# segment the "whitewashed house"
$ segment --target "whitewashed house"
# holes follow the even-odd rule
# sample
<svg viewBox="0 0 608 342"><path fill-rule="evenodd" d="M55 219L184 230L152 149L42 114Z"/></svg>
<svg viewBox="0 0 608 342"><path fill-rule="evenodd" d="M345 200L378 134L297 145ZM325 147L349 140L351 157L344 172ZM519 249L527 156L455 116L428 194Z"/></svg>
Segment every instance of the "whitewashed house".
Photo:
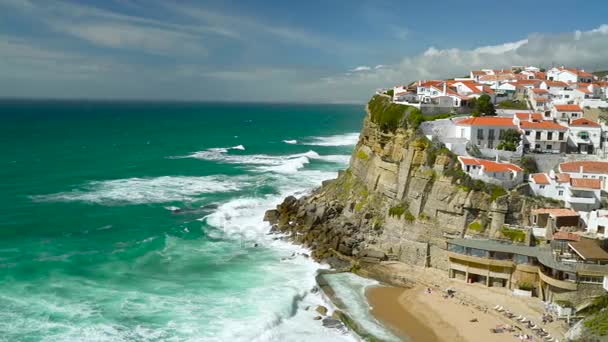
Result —
<svg viewBox="0 0 608 342"><path fill-rule="evenodd" d="M568 84L564 82L559 81L555 81L545 80L540 83L539 88L547 90L552 96L556 96L558 95L560 91L568 89Z"/></svg>
<svg viewBox="0 0 608 342"><path fill-rule="evenodd" d="M603 239L608 238L608 230L607 232L608 224L608 210L601 210L596 210L585 213L581 213L581 218L584 222L586 226L586 233L594 236L597 238Z"/></svg>
<svg viewBox="0 0 608 342"><path fill-rule="evenodd" d="M511 163L486 160L482 159L459 156L458 159L461 165L463 171L469 175L474 179L478 179L486 182L500 185L506 188L512 188L523 182L523 169L516 165Z"/></svg>
<svg viewBox="0 0 608 342"><path fill-rule="evenodd" d="M493 149L499 144L500 138L505 131L509 129L517 130L517 126L513 123L513 118L507 117L491 117L470 117L455 122L459 138L465 138L473 144L481 148L486 148Z"/></svg>
<svg viewBox="0 0 608 342"><path fill-rule="evenodd" d="M568 151L585 154L593 154L596 150L600 151L602 136L602 128L600 124L594 121L584 118L581 118L570 121L569 128Z"/></svg>
<svg viewBox="0 0 608 342"><path fill-rule="evenodd" d="M542 114L536 113L537 115L531 119L519 121L519 128L524 132L523 137L523 145L524 151L531 151L541 153L559 153L566 152L568 138L567 134L568 128L552 120L543 120Z"/></svg>
<svg viewBox="0 0 608 342"><path fill-rule="evenodd" d="M560 81L568 83L576 83L580 82L589 83L593 81L594 77L591 73L586 72L583 70L578 70L574 68L567 68L563 67L555 68L557 67L552 68L547 71L547 79L553 81Z"/></svg>
<svg viewBox="0 0 608 342"><path fill-rule="evenodd" d="M583 111L581 107L577 105L573 104L555 104L551 110L551 114L552 118L556 119L556 120L568 123L572 120L580 118L583 116Z"/></svg>
<svg viewBox="0 0 608 342"><path fill-rule="evenodd" d="M574 177L578 177L586 179L600 179L602 190L608 192L608 161L574 161L572 162L567 162L561 163L558 167L559 173L566 173Z"/></svg>
<svg viewBox="0 0 608 342"><path fill-rule="evenodd" d="M589 179L572 177L568 174L559 174L552 171L548 173L531 174L529 183L531 191L536 195L563 201L566 207L578 211L588 212L597 209L601 207L601 183L599 179Z"/></svg>

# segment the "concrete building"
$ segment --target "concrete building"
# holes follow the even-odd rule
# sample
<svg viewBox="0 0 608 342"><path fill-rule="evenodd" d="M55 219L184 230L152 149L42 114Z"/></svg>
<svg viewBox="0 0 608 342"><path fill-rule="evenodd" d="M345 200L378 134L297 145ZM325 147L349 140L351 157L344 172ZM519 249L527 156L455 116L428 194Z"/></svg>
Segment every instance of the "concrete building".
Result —
<svg viewBox="0 0 608 342"><path fill-rule="evenodd" d="M571 162L566 162L559 164L558 168L560 173L566 173L573 177L580 178L599 179L602 191L608 192L608 161L575 161Z"/></svg>
<svg viewBox="0 0 608 342"><path fill-rule="evenodd" d="M502 135L506 130L511 129L518 130L511 117L471 117L454 122L456 125L459 131L458 137L468 139L471 143L483 148L495 148L498 144Z"/></svg>
<svg viewBox="0 0 608 342"><path fill-rule="evenodd" d="M596 150L600 150L602 137L602 128L600 124L594 121L584 118L570 120L569 126L568 139L568 152L572 153L593 154Z"/></svg>
<svg viewBox="0 0 608 342"><path fill-rule="evenodd" d="M572 177L568 174L557 174L552 171L550 174L542 173L532 174L530 177L529 185L532 192L536 195L563 201L566 208L570 208L578 212L588 212L597 209L601 207L601 184L599 179L592 179L576 178Z"/></svg>
<svg viewBox="0 0 608 342"><path fill-rule="evenodd" d="M581 107L577 105L573 104L565 104L561 105L555 104L551 111L551 116L556 120L567 123L571 121L583 117L583 111Z"/></svg>

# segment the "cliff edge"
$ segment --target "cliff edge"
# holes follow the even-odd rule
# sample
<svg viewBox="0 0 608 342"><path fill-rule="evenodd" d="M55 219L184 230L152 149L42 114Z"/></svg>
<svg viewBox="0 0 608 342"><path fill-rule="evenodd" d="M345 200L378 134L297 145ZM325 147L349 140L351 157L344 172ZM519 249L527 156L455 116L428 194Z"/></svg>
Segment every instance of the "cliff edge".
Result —
<svg viewBox="0 0 608 342"><path fill-rule="evenodd" d="M529 210L545 204L515 192L509 193L500 187L473 180L462 171L455 155L438 143L430 141L416 131L417 125L424 119L416 108L393 104L388 97L377 95L369 101L360 137L351 157L349 167L334 180L329 180L309 195L299 199L289 196L275 209L267 211L264 219L272 224L272 231L287 234L294 242L303 244L312 249L314 258L318 260L327 259L337 254L363 259L367 258L396 260L415 265L447 269L446 239L468 235L484 237L501 237L504 224L528 224Z"/></svg>

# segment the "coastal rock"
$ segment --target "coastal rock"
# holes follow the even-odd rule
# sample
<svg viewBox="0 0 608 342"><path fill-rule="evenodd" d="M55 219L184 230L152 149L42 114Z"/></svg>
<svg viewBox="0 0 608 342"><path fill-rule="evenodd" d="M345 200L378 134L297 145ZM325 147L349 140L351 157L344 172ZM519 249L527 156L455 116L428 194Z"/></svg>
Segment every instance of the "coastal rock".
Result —
<svg viewBox="0 0 608 342"><path fill-rule="evenodd" d="M317 316L312 319L316 320L322 320L323 317L321 316Z"/></svg>
<svg viewBox="0 0 608 342"><path fill-rule="evenodd" d="M343 329L344 327L343 323L339 320L331 317L324 317L322 321L322 325L327 328L338 329Z"/></svg>
<svg viewBox="0 0 608 342"><path fill-rule="evenodd" d="M268 222L273 225L277 223L280 216L280 214L278 210L274 209L266 211L266 212L264 216L263 221Z"/></svg>
<svg viewBox="0 0 608 342"><path fill-rule="evenodd" d="M320 305L316 307L315 311L316 311L320 314L326 317L328 310L325 306Z"/></svg>
<svg viewBox="0 0 608 342"><path fill-rule="evenodd" d="M494 198L491 191L478 184L471 184L469 179L463 176L456 158L436 143L428 140L406 125L404 120L396 127L389 128L372 120L382 115L372 113L369 107L358 142L353 151L348 169L339 172L336 179L328 181L309 195L297 199L290 195L273 211L266 212L265 219L274 224L273 231L284 233L293 241L311 249L311 256L317 261L342 260L341 268L363 260L373 263L391 260L422 266L448 269L446 239L472 233L480 237L496 235L504 224L525 224L531 208L554 206L548 202L513 192ZM468 229L472 222L482 223L482 230L473 232ZM374 108L374 110L391 107L388 102Z"/></svg>

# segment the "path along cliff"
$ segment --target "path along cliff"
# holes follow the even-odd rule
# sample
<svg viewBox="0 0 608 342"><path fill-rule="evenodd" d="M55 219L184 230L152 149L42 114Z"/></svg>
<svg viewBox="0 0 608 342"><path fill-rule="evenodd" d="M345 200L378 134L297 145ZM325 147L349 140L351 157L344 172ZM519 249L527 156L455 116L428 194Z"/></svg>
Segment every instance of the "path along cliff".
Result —
<svg viewBox="0 0 608 342"><path fill-rule="evenodd" d="M417 133L416 129L423 117L416 108L392 104L388 98L377 95L366 106L367 113L358 142L352 154L348 169L340 172L337 179L326 181L310 195L300 198L288 197L275 209L267 211L264 219L272 224L274 232L287 234L293 241L310 247L316 260L328 260L337 254L358 259L391 259L414 265L447 269L446 239L471 235L483 237L502 237L504 224L526 224L531 208L548 205L535 198L527 197L515 192L508 193L501 187L473 180L461 171L456 157L449 150Z"/></svg>

